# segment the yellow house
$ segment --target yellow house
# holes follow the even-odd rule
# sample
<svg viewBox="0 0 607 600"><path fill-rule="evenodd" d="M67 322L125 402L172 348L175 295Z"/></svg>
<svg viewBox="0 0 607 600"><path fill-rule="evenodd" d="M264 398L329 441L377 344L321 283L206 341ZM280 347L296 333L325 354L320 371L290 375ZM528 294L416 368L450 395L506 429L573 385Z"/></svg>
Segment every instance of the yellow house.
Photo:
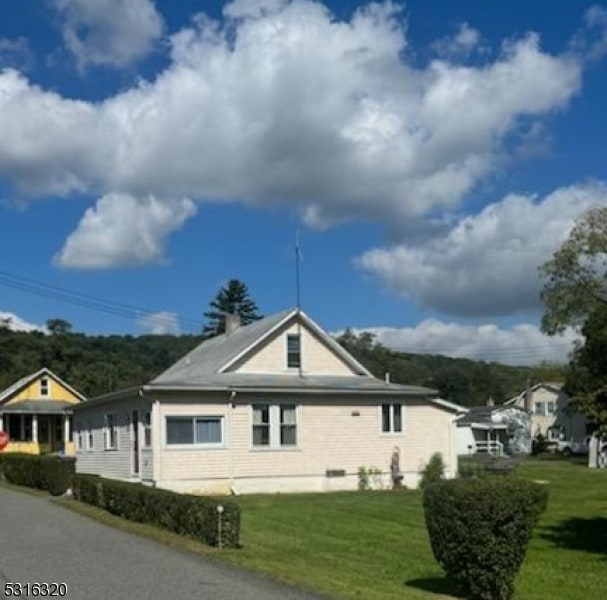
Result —
<svg viewBox="0 0 607 600"><path fill-rule="evenodd" d="M73 407L85 400L85 397L48 369L44 368L19 380L4 390L0 392L0 430L8 433L10 441L4 452L36 454L63 453L67 455L74 455L74 446L72 440L72 415Z"/></svg>

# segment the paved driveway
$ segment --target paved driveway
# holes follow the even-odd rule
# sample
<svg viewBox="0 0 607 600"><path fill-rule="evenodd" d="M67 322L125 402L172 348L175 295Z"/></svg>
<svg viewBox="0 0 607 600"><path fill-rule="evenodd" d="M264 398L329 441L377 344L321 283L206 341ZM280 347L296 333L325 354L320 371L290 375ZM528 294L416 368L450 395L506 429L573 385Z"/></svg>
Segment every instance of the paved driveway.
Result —
<svg viewBox="0 0 607 600"><path fill-rule="evenodd" d="M217 564L192 554L178 551L147 539L125 533L100 524L54 504L47 498L30 496L0 488L0 598L4 598L5 582L65 582L68 589L67 597L71 600L171 599L248 600L318 600L317 596L284 586L226 565Z"/></svg>

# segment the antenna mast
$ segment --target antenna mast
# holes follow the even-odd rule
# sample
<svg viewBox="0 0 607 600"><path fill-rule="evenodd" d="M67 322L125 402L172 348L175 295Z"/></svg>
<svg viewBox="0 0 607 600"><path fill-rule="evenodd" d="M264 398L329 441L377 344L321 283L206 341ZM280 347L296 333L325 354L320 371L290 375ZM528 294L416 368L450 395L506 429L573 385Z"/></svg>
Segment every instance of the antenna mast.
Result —
<svg viewBox="0 0 607 600"><path fill-rule="evenodd" d="M299 238L299 228L296 229L295 250L295 260L296 290L296 301L297 311L300 312L301 310L301 295L300 272L300 260L301 256Z"/></svg>

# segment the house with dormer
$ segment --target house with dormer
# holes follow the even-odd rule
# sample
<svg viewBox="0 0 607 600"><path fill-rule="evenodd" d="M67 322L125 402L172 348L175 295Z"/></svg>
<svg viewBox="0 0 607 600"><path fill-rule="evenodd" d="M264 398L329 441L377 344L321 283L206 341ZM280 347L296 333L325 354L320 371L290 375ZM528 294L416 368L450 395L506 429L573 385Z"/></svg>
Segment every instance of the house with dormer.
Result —
<svg viewBox="0 0 607 600"><path fill-rule="evenodd" d="M48 454L59 453L67 455L74 455L74 448L72 434L72 420L73 408L85 400L84 396L47 368L43 368L38 371L22 378L0 392L0 430L9 434L9 443L3 452L7 453Z"/></svg>
<svg viewBox="0 0 607 600"><path fill-rule="evenodd" d="M242 327L236 315L228 315L225 334L206 340L149 383L94 398L75 408L76 471L143 483L182 492L211 494L320 491L357 489L359 468L375 469L374 484L389 487L396 468L405 486L416 487L421 471L435 452L441 452L449 478L457 473L455 419L462 408L438 398L434 390L377 379L304 312L294 309L277 313Z"/></svg>

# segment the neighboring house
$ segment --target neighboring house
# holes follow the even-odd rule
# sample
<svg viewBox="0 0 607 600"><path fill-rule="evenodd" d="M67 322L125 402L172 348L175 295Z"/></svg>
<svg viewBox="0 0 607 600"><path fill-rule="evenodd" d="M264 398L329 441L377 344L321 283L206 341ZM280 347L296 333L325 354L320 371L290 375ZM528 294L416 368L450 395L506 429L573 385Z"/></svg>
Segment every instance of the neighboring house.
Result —
<svg viewBox="0 0 607 600"><path fill-rule="evenodd" d="M534 437L541 433L550 441L555 441L567 439L583 440L587 433L587 423L585 417L575 410L567 393L562 390L563 383L542 382L530 387L504 404L511 406L516 406L527 411L531 417L531 433Z"/></svg>
<svg viewBox="0 0 607 600"><path fill-rule="evenodd" d="M442 453L448 478L456 474L455 418L461 408L435 397L435 392L427 388L395 384L377 379L304 313L293 308L241 327L236 315L228 315L226 333L205 341L150 383L92 399L75 411L75 432L77 444L77 471L144 483L178 491L198 493L238 493L321 491L357 488L359 467L380 469L381 475L373 480L384 486L391 486L391 467L401 472L403 485L417 486L419 473L434 452Z"/></svg>
<svg viewBox="0 0 607 600"><path fill-rule="evenodd" d="M10 441L4 452L15 452L33 454L63 453L69 455L74 455L71 426L73 408L85 400L85 397L48 369L44 368L21 379L0 393L0 430L9 433Z"/></svg>
<svg viewBox="0 0 607 600"><path fill-rule="evenodd" d="M529 454L531 450L530 418L527 412L518 406L494 405L490 402L485 406L471 407L467 413L457 419L457 433L458 455L465 455L474 454L478 452L497 454Z"/></svg>

